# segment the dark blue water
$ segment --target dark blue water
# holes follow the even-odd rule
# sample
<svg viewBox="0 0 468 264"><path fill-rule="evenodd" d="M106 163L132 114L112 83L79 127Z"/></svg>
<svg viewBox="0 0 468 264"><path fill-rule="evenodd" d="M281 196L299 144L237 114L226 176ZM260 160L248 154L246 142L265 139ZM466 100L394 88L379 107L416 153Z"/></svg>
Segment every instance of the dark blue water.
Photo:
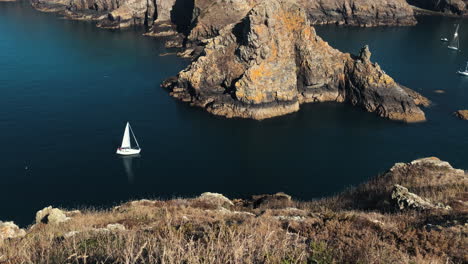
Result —
<svg viewBox="0 0 468 264"><path fill-rule="evenodd" d="M468 78L459 77L454 72L468 60L468 22L461 24L461 53L450 52L438 38L449 35L453 29L454 19L425 17L417 27L364 29L352 28L320 27L318 33L340 50L357 52L363 44L370 44L374 59L398 81L428 96L435 104L426 111L429 122L409 125L385 120L347 105L333 104L305 105L299 113L260 122L248 120L231 120L215 117L173 99L158 85L167 77L175 74L186 66L188 62L174 56L158 56L167 52L162 41L145 37L139 29L116 32L98 29L91 23L62 20L55 15L36 12L25 3L0 3L0 140L2 147L0 158L0 220L13 220L23 226L31 223L36 211L49 205L73 208L84 206L107 207L126 200L140 198L164 198L193 196L206 191L220 192L234 198L254 194L284 191L300 199L309 199L333 194L351 185L357 184L399 162L426 156L436 156L449 161L456 167L468 169L468 123L453 118L452 111L468 107ZM124 159L115 155L127 119L131 123L143 150L140 158ZM433 93L440 89L446 90L445 94Z"/></svg>

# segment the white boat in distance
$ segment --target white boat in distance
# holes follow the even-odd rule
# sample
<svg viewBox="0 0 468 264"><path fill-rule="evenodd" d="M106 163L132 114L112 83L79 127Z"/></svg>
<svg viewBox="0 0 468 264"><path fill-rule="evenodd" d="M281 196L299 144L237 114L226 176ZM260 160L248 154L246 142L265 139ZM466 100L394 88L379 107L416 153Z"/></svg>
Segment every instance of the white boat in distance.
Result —
<svg viewBox="0 0 468 264"><path fill-rule="evenodd" d="M468 76L468 63L467 61L466 67L464 71L458 71L457 73L461 75Z"/></svg>
<svg viewBox="0 0 468 264"><path fill-rule="evenodd" d="M117 149L116 153L120 155L135 155L140 153L141 149L130 125L129 122L127 122L121 146ZM132 148L131 143L130 133L131 133L134 139L136 144L136 148Z"/></svg>
<svg viewBox="0 0 468 264"><path fill-rule="evenodd" d="M457 24L455 32L452 40L448 46L449 49L455 50L459 50L459 37L458 35L459 25Z"/></svg>
<svg viewBox="0 0 468 264"><path fill-rule="evenodd" d="M446 38L441 38L440 40L444 42L448 42L448 39Z"/></svg>

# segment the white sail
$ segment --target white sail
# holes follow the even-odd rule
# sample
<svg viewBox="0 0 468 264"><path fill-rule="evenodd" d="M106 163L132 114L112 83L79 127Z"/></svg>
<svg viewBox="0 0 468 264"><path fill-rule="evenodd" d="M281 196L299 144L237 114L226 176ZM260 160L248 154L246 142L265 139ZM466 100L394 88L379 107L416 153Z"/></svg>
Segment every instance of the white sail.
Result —
<svg viewBox="0 0 468 264"><path fill-rule="evenodd" d="M129 124L127 121L127 123L124 134L122 141L121 148L131 148L130 138L129 129Z"/></svg>

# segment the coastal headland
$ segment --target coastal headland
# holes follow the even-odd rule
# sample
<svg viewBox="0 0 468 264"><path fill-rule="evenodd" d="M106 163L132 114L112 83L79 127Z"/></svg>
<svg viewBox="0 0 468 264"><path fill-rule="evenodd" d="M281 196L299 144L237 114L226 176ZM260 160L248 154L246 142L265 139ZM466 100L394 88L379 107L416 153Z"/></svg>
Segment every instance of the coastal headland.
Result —
<svg viewBox="0 0 468 264"><path fill-rule="evenodd" d="M35 223L23 230L11 222L0 222L0 260L4 263L223 263L466 263L468 259L466 254L468 201L467 196L468 180L466 171L453 168L449 163L435 158L425 158L406 163L397 163L384 173L363 184L334 196L307 202L295 200L288 194L256 195L246 199L230 199L217 193L205 193L198 197L187 199L157 200L140 200L125 203L107 210L90 209L73 211L47 207L37 212Z"/></svg>

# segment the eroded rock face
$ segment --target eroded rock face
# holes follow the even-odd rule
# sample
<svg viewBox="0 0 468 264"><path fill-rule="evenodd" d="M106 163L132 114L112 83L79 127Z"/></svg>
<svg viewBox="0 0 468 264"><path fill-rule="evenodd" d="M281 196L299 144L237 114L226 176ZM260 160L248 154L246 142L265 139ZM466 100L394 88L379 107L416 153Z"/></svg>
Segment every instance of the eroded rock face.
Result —
<svg viewBox="0 0 468 264"><path fill-rule="evenodd" d="M418 7L434 11L441 12L449 14L464 16L468 16L468 1L464 0L408 0L408 3Z"/></svg>
<svg viewBox="0 0 468 264"><path fill-rule="evenodd" d="M300 103L333 101L340 102L349 102L366 110L387 118L409 122L424 121L425 117L423 112L417 107L415 98L398 85L394 80L383 72L377 64L371 62L368 48L363 49L360 56L353 56L334 49L317 36L304 9L292 1L282 0L264 1L257 5L237 24L230 24L220 30L218 36L208 41L201 56L196 59L187 69L179 73L177 80L165 82L164 86L169 88L173 97L203 108L216 115L257 119L263 119L299 111Z"/></svg>
<svg viewBox="0 0 468 264"><path fill-rule="evenodd" d="M406 188L400 185L395 185L393 189L391 197L400 210L414 209L418 210L422 210L441 209L450 210L451 208L440 203L436 204L413 193L412 193Z"/></svg>
<svg viewBox="0 0 468 264"><path fill-rule="evenodd" d="M171 16L172 8L175 4L176 0L88 0L32 0L33 6L42 11L48 11L59 12L65 16L73 19L86 20L93 20L98 21L98 26L105 28L121 28L136 25L143 25L152 26L155 20L160 21L171 21Z"/></svg>
<svg viewBox="0 0 468 264"><path fill-rule="evenodd" d="M402 25L412 25L416 24L413 11L405 0L325 0L321 1L315 0L297 0L306 10L313 24L328 24L332 23L348 25L361 26Z"/></svg>

